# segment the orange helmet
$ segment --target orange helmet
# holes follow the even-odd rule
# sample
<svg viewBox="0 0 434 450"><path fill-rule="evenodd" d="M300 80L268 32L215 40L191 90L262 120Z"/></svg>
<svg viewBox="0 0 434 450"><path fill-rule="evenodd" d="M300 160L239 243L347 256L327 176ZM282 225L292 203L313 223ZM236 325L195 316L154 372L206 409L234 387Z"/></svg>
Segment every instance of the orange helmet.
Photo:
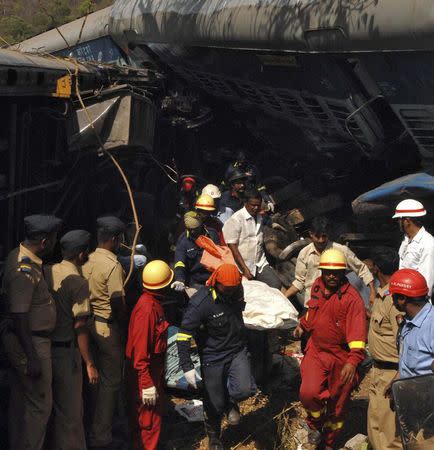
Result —
<svg viewBox="0 0 434 450"><path fill-rule="evenodd" d="M403 295L407 297L419 297L426 296L429 290L427 284L425 277L416 270L407 268L405 269L401 269L395 272L392 276L389 283L389 290L391 294L399 294Z"/></svg>

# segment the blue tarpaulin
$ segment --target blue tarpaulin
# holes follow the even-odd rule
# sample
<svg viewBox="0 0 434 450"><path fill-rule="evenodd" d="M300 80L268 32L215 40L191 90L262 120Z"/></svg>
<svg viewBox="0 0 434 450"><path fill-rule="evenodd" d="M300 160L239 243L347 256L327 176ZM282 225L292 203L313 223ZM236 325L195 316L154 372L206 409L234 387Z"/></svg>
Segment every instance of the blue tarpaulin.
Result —
<svg viewBox="0 0 434 450"><path fill-rule="evenodd" d="M423 172L407 175L386 183L361 195L352 202L352 207L355 215L372 214L388 215L392 213L397 203L406 198L412 198L420 200L427 199L428 203L434 202L434 176Z"/></svg>

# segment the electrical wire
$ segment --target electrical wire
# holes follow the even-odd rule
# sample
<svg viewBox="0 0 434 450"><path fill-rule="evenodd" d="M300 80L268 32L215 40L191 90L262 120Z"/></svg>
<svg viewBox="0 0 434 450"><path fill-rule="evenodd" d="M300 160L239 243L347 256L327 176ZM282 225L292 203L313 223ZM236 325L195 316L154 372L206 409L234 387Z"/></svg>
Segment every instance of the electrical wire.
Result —
<svg viewBox="0 0 434 450"><path fill-rule="evenodd" d="M65 67L71 79L75 79L75 93L81 106L84 111L90 126L95 135L101 150L105 155L109 157L119 172L123 180L126 187L130 202L135 226L136 229L132 245L132 251L130 261L130 268L123 285L126 286L131 277L134 267L134 261L135 249L141 228L131 188L128 180L122 168L116 159L106 148L101 138L94 125L93 120L88 110L83 101L80 90L79 81L79 62L74 58L66 58L75 65L75 73L73 73L69 67L65 63ZM49 53L44 54L64 64L65 60ZM64 38L57 26L56 29L61 35Z"/></svg>

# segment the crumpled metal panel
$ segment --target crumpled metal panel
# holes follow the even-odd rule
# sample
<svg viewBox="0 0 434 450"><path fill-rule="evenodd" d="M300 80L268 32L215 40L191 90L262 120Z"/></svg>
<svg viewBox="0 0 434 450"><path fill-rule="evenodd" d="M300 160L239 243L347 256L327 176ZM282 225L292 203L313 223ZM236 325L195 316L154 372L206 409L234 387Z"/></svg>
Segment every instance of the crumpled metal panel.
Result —
<svg viewBox="0 0 434 450"><path fill-rule="evenodd" d="M434 448L434 374L420 376L400 379L392 383L392 388L393 396L397 418L397 422L401 435L404 450L429 450Z"/></svg>
<svg viewBox="0 0 434 450"><path fill-rule="evenodd" d="M68 142L70 149L95 147L100 148L100 142L97 138L97 134L107 150L125 146L140 147L152 152L156 117L156 110L151 101L142 96L129 92L114 93L101 101L86 105L86 109L76 109L69 118L68 127L69 125Z"/></svg>
<svg viewBox="0 0 434 450"><path fill-rule="evenodd" d="M138 43L170 43L184 45L200 45L297 51L322 50L332 51L341 50L432 49L434 45L434 10L432 0L265 0L136 0L117 0L111 8L110 33L124 49L127 41Z"/></svg>
<svg viewBox="0 0 434 450"><path fill-rule="evenodd" d="M108 7L101 10L78 19L59 27L61 34L55 28L46 32L33 37L21 42L13 47L23 52L36 53L45 52L50 54L68 47L65 42L66 39L70 47L74 47L77 43L91 40L108 35L108 24L110 15L111 7Z"/></svg>

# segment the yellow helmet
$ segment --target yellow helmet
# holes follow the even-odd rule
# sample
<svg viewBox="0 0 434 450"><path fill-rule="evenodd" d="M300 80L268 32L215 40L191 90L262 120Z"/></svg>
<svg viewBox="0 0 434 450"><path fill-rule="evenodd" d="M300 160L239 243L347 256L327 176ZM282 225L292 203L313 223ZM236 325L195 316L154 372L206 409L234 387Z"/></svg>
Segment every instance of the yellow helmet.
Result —
<svg viewBox="0 0 434 450"><path fill-rule="evenodd" d="M213 198L210 195L206 194L201 194L197 199L195 205L195 209L200 210L211 211L215 211L215 202Z"/></svg>
<svg viewBox="0 0 434 450"><path fill-rule="evenodd" d="M167 263L161 260L153 260L146 265L142 273L143 287L150 290L155 290L162 289L167 286L172 282L174 276L174 272L170 268Z"/></svg>
<svg viewBox="0 0 434 450"><path fill-rule="evenodd" d="M345 255L342 251L335 249L331 248L326 250L321 254L319 267L320 269L335 270L343 270L347 269L347 264Z"/></svg>

